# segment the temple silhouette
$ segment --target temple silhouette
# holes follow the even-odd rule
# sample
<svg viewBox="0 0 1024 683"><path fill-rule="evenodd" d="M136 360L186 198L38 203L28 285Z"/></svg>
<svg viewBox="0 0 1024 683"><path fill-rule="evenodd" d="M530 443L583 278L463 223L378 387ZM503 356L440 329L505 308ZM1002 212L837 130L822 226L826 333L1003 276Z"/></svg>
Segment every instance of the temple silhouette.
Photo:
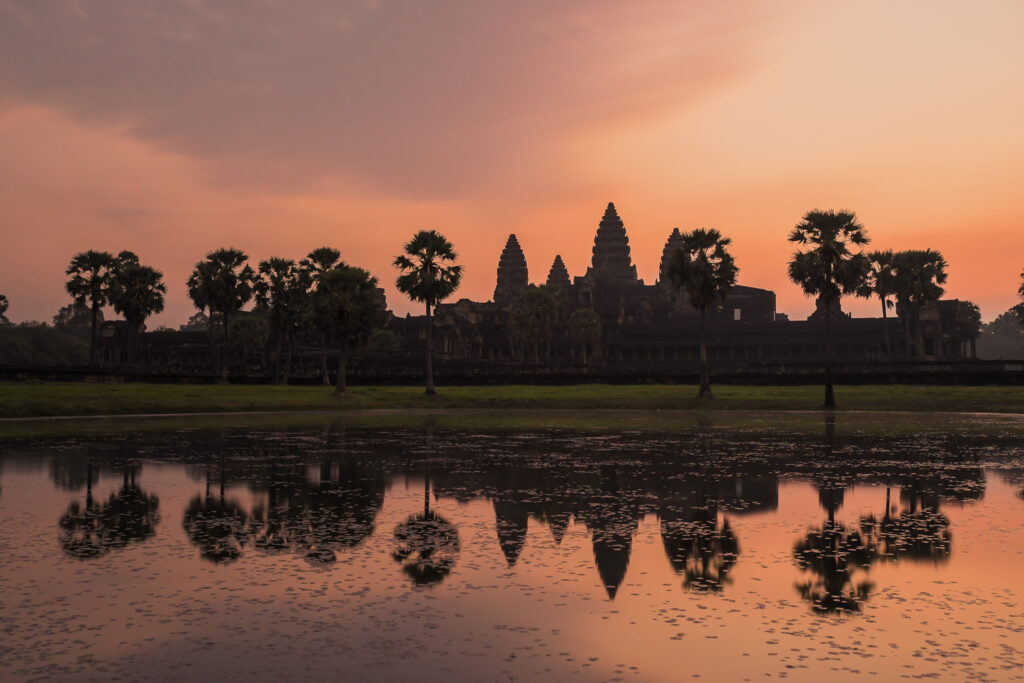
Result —
<svg viewBox="0 0 1024 683"><path fill-rule="evenodd" d="M608 203L594 236L591 263L583 275L571 277L560 254L554 258L543 280L531 280L525 249L515 234L509 235L498 258L492 300L481 302L464 298L435 307L434 354L440 373L457 378L542 376L556 373L600 378L684 376L695 371L699 360L699 315L667 277L668 260L683 239L677 227L668 235L661 253L658 281L648 285L638 275L624 222L613 203ZM822 307L803 320L793 320L777 310L774 291L737 284L707 318L709 360L715 373L779 374L796 367L818 368L824 359ZM891 373L893 361L939 361L974 358L975 331L963 315L962 302L953 299L927 303L915 321L897 306L896 315L886 318L855 318L833 306L834 356L837 362ZM383 312L379 331L368 348L351 359L352 375L378 381L410 379L420 374L426 335L425 315L396 316L388 310L381 288ZM208 333L195 329L140 333L135 367L171 373L202 373L210 364ZM127 365L127 335L123 321L103 323L100 341L101 364L109 368ZM260 376L270 364L267 348L244 347L246 334L236 334L230 360L235 375ZM319 339L298 342L292 378L316 377L321 368ZM522 322L538 303L551 307L545 324L532 328ZM241 312L232 326L241 325L256 312Z"/></svg>
<svg viewBox="0 0 1024 683"><path fill-rule="evenodd" d="M695 366L699 358L698 335L699 314L669 280L667 273L670 258L683 239L677 227L667 237L660 257L659 276L655 284L646 284L637 274L625 225L614 204L608 203L594 237L591 264L582 276L571 277L560 254L552 262L543 281L531 283L526 254L516 234L509 235L498 260L493 300L484 303L463 299L437 306L435 339L440 357L455 360L593 366L595 370L611 366L654 367L683 369ZM807 320L796 321L777 311L774 291L737 284L719 306L708 314L709 355L716 368L744 367L761 363L818 362L823 358L822 334L823 316L820 306ZM959 300L942 300L926 307L914 335L902 335L905 320L899 315L889 318L854 318L838 309L833 312L836 332L835 357L843 362L884 362L889 354L885 347L886 325L897 357L929 360L974 358L974 340L969 325L959 317ZM539 284L560 290L564 296L560 320L542 341L543 353L517 342L511 324L516 306ZM569 322L574 310L593 309L600 321L600 333L590 349L582 350ZM387 327L397 333L405 350L419 347L424 336L422 315L389 320ZM909 349L903 338L911 336Z"/></svg>

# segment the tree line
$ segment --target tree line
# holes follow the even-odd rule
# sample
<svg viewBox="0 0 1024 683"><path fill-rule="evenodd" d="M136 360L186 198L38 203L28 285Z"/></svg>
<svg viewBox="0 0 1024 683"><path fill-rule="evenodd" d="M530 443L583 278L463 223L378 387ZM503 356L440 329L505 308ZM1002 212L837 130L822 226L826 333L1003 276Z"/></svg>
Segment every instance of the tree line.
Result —
<svg viewBox="0 0 1024 683"><path fill-rule="evenodd" d="M194 266L186 283L189 298L206 323L210 345L211 365L226 379L232 321L250 301L267 316L272 354L272 378L274 382L286 382L297 337L312 334L320 341L323 382L328 383L327 348L332 348L339 354L335 394L345 395L347 357L364 346L386 310L377 279L364 269L343 262L340 250L321 246L299 261L275 256L260 262L255 270L248 263L248 254L232 247L213 250ZM76 254L67 269L66 289L77 305L90 311L89 363L97 361L98 330L104 306L109 305L126 319L129 363L134 361L138 332L147 318L163 310L167 289L161 272L141 264L135 253L124 251L117 255L92 250ZM460 283L462 270L451 242L434 230L417 232L393 263L400 273L396 281L397 288L415 301L425 304L427 323L426 391L435 394L432 372L432 314L437 304L452 294Z"/></svg>
<svg viewBox="0 0 1024 683"><path fill-rule="evenodd" d="M313 250L300 261L274 256L251 268L246 252L233 248L216 249L195 265L186 282L188 294L207 328L212 365L226 378L232 321L250 301L267 316L273 382L287 382L297 338L314 336L320 347L322 381L328 383L327 348L338 352L337 394L345 394L345 369L349 355L365 346L385 310L377 279L363 269L344 263L339 250L327 246ZM870 238L852 211L808 211L787 237L797 248L788 264L788 278L817 300L824 323L825 371L825 406L835 406L832 378L832 326L843 296L878 298L884 320L895 307L901 315L905 354L922 346L920 316L923 307L943 296L948 264L938 250L866 251ZM89 312L89 363L96 363L98 331L103 307L109 305L126 320L128 360L134 362L138 333L147 318L163 310L167 289L161 272L142 264L132 251L116 254L91 250L74 255L68 267L65 288L76 306ZM669 255L668 276L672 285L697 310L700 320L700 398L712 398L706 339L707 315L722 304L740 273L729 250L732 240L714 229L699 228L682 234L680 246ZM399 272L396 288L426 308L426 392L435 393L432 368L434 313L437 305L457 290L463 273L451 241L435 230L417 232L392 263ZM529 288L513 305L509 313L510 341L539 360L542 343L549 359L552 335L566 314L565 294L556 284ZM601 319L591 308L581 308L570 313L565 328L568 339L587 362L588 349L599 349ZM974 304L963 302L962 317L980 329L980 312ZM885 324L885 348L891 360L894 356L894 343ZM0 294L0 324L6 324L7 298ZM1010 310L1024 323L1023 302ZM1024 271L1018 294L1024 301Z"/></svg>

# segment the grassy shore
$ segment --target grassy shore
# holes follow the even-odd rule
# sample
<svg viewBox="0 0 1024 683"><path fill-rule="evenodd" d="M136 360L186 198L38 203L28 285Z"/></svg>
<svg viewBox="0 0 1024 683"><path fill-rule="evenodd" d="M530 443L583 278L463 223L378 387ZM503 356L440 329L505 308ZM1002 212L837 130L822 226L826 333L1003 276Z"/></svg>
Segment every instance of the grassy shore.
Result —
<svg viewBox="0 0 1024 683"><path fill-rule="evenodd" d="M284 386L50 383L0 383L0 418L268 411L327 411L361 409L428 409L687 410L815 410L822 408L823 390L821 386L715 386L712 401L697 401L695 386L677 385L467 386L439 387L437 396L427 397L421 387L352 387L348 397L336 398L329 387ZM835 389L840 410L1024 413L1024 387L886 385L882 386L842 386Z"/></svg>

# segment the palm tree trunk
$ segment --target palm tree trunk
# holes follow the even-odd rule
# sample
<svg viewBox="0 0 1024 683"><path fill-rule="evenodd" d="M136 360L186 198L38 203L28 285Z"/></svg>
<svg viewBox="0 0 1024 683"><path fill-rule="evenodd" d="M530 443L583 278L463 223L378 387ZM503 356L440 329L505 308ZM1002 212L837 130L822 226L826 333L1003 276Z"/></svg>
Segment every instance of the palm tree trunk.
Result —
<svg viewBox="0 0 1024 683"><path fill-rule="evenodd" d="M98 318L100 307L97 301L93 301L91 312L91 330L89 354L89 360L90 364L96 364L96 349L98 337Z"/></svg>
<svg viewBox="0 0 1024 683"><path fill-rule="evenodd" d="M228 367L230 354L229 337L229 316L227 311L225 309L223 319L224 326L223 339L223 344L221 364L221 376L225 381L228 377Z"/></svg>
<svg viewBox="0 0 1024 683"><path fill-rule="evenodd" d="M890 363L893 361L893 355L889 331L887 321L887 311L886 300L884 297L880 297L882 306L884 335L887 357Z"/></svg>
<svg viewBox="0 0 1024 683"><path fill-rule="evenodd" d="M211 372L215 372L217 366L215 338L214 337L213 308L209 308L208 327L208 336L210 356L210 366Z"/></svg>
<svg viewBox="0 0 1024 683"><path fill-rule="evenodd" d="M700 380L698 399L709 399L713 398L711 390L707 350L706 339L706 310L702 308L700 312L701 316L700 321Z"/></svg>
<svg viewBox="0 0 1024 683"><path fill-rule="evenodd" d="M431 305L427 302L426 307L426 393L433 396L436 392L434 384L432 366L432 322Z"/></svg>
<svg viewBox="0 0 1024 683"><path fill-rule="evenodd" d="M424 517L429 517L430 490L430 484L429 473L425 473L424 505Z"/></svg>
<svg viewBox="0 0 1024 683"><path fill-rule="evenodd" d="M908 309L904 319L904 342L905 346L904 350L904 354L907 359L912 358L911 333L911 326L913 314L908 305L907 309Z"/></svg>
<svg viewBox="0 0 1024 683"><path fill-rule="evenodd" d="M274 355L272 363L272 384L279 384L280 370L280 358L282 349L281 334L275 335Z"/></svg>
<svg viewBox="0 0 1024 683"><path fill-rule="evenodd" d="M826 299L825 306L825 394L825 408L835 408L835 403L832 372L832 350L831 327L831 301Z"/></svg>
<svg viewBox="0 0 1024 683"><path fill-rule="evenodd" d="M339 349L338 356L338 371L334 394L337 396L342 396L346 395L347 388L346 385L346 372L347 354L344 349Z"/></svg>
<svg viewBox="0 0 1024 683"><path fill-rule="evenodd" d="M293 339L289 336L286 346L286 357L284 371L282 381L283 384L287 385L289 380L292 361L294 343Z"/></svg>
<svg viewBox="0 0 1024 683"><path fill-rule="evenodd" d="M323 385L329 386L330 384L327 360L326 336L321 333L320 340L321 379Z"/></svg>

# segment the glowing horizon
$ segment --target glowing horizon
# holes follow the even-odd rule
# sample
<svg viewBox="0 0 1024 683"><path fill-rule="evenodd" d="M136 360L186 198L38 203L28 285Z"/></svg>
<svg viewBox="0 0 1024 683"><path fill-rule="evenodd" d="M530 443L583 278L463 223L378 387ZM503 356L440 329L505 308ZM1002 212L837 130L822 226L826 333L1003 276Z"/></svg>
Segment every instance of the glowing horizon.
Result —
<svg viewBox="0 0 1024 683"><path fill-rule="evenodd" d="M490 300L499 255L509 232L518 234L534 283L543 282L557 253L573 277L584 274L606 202L614 201L628 233L634 263L646 284L655 282L663 243L673 228L715 227L731 238L743 285L775 290L779 310L799 320L814 307L786 277L789 230L813 207L855 210L877 249L935 248L950 262L946 297L975 301L987 322L1014 305L1024 256L1024 211L1019 196L1024 179L1024 94L1018 83L1024 48L1016 36L1024 6L1017 2L931 3L926 14L909 5L747 1L725 7L653 0L550 5L531 0L510 7L355 0L345 3L37 3L0 0L0 204L5 247L0 257L0 292L9 297L11 320L49 320L69 299L63 289L66 264L77 251L130 249L165 274L167 309L148 323L178 326L194 312L183 285L194 262L221 245L243 248L253 264L274 254L296 259L326 243L379 278L397 315L420 310L395 291L391 260L416 229L437 228L452 240L466 269L463 285L452 299ZM849 298L842 305L856 315L877 316L877 302Z"/></svg>

